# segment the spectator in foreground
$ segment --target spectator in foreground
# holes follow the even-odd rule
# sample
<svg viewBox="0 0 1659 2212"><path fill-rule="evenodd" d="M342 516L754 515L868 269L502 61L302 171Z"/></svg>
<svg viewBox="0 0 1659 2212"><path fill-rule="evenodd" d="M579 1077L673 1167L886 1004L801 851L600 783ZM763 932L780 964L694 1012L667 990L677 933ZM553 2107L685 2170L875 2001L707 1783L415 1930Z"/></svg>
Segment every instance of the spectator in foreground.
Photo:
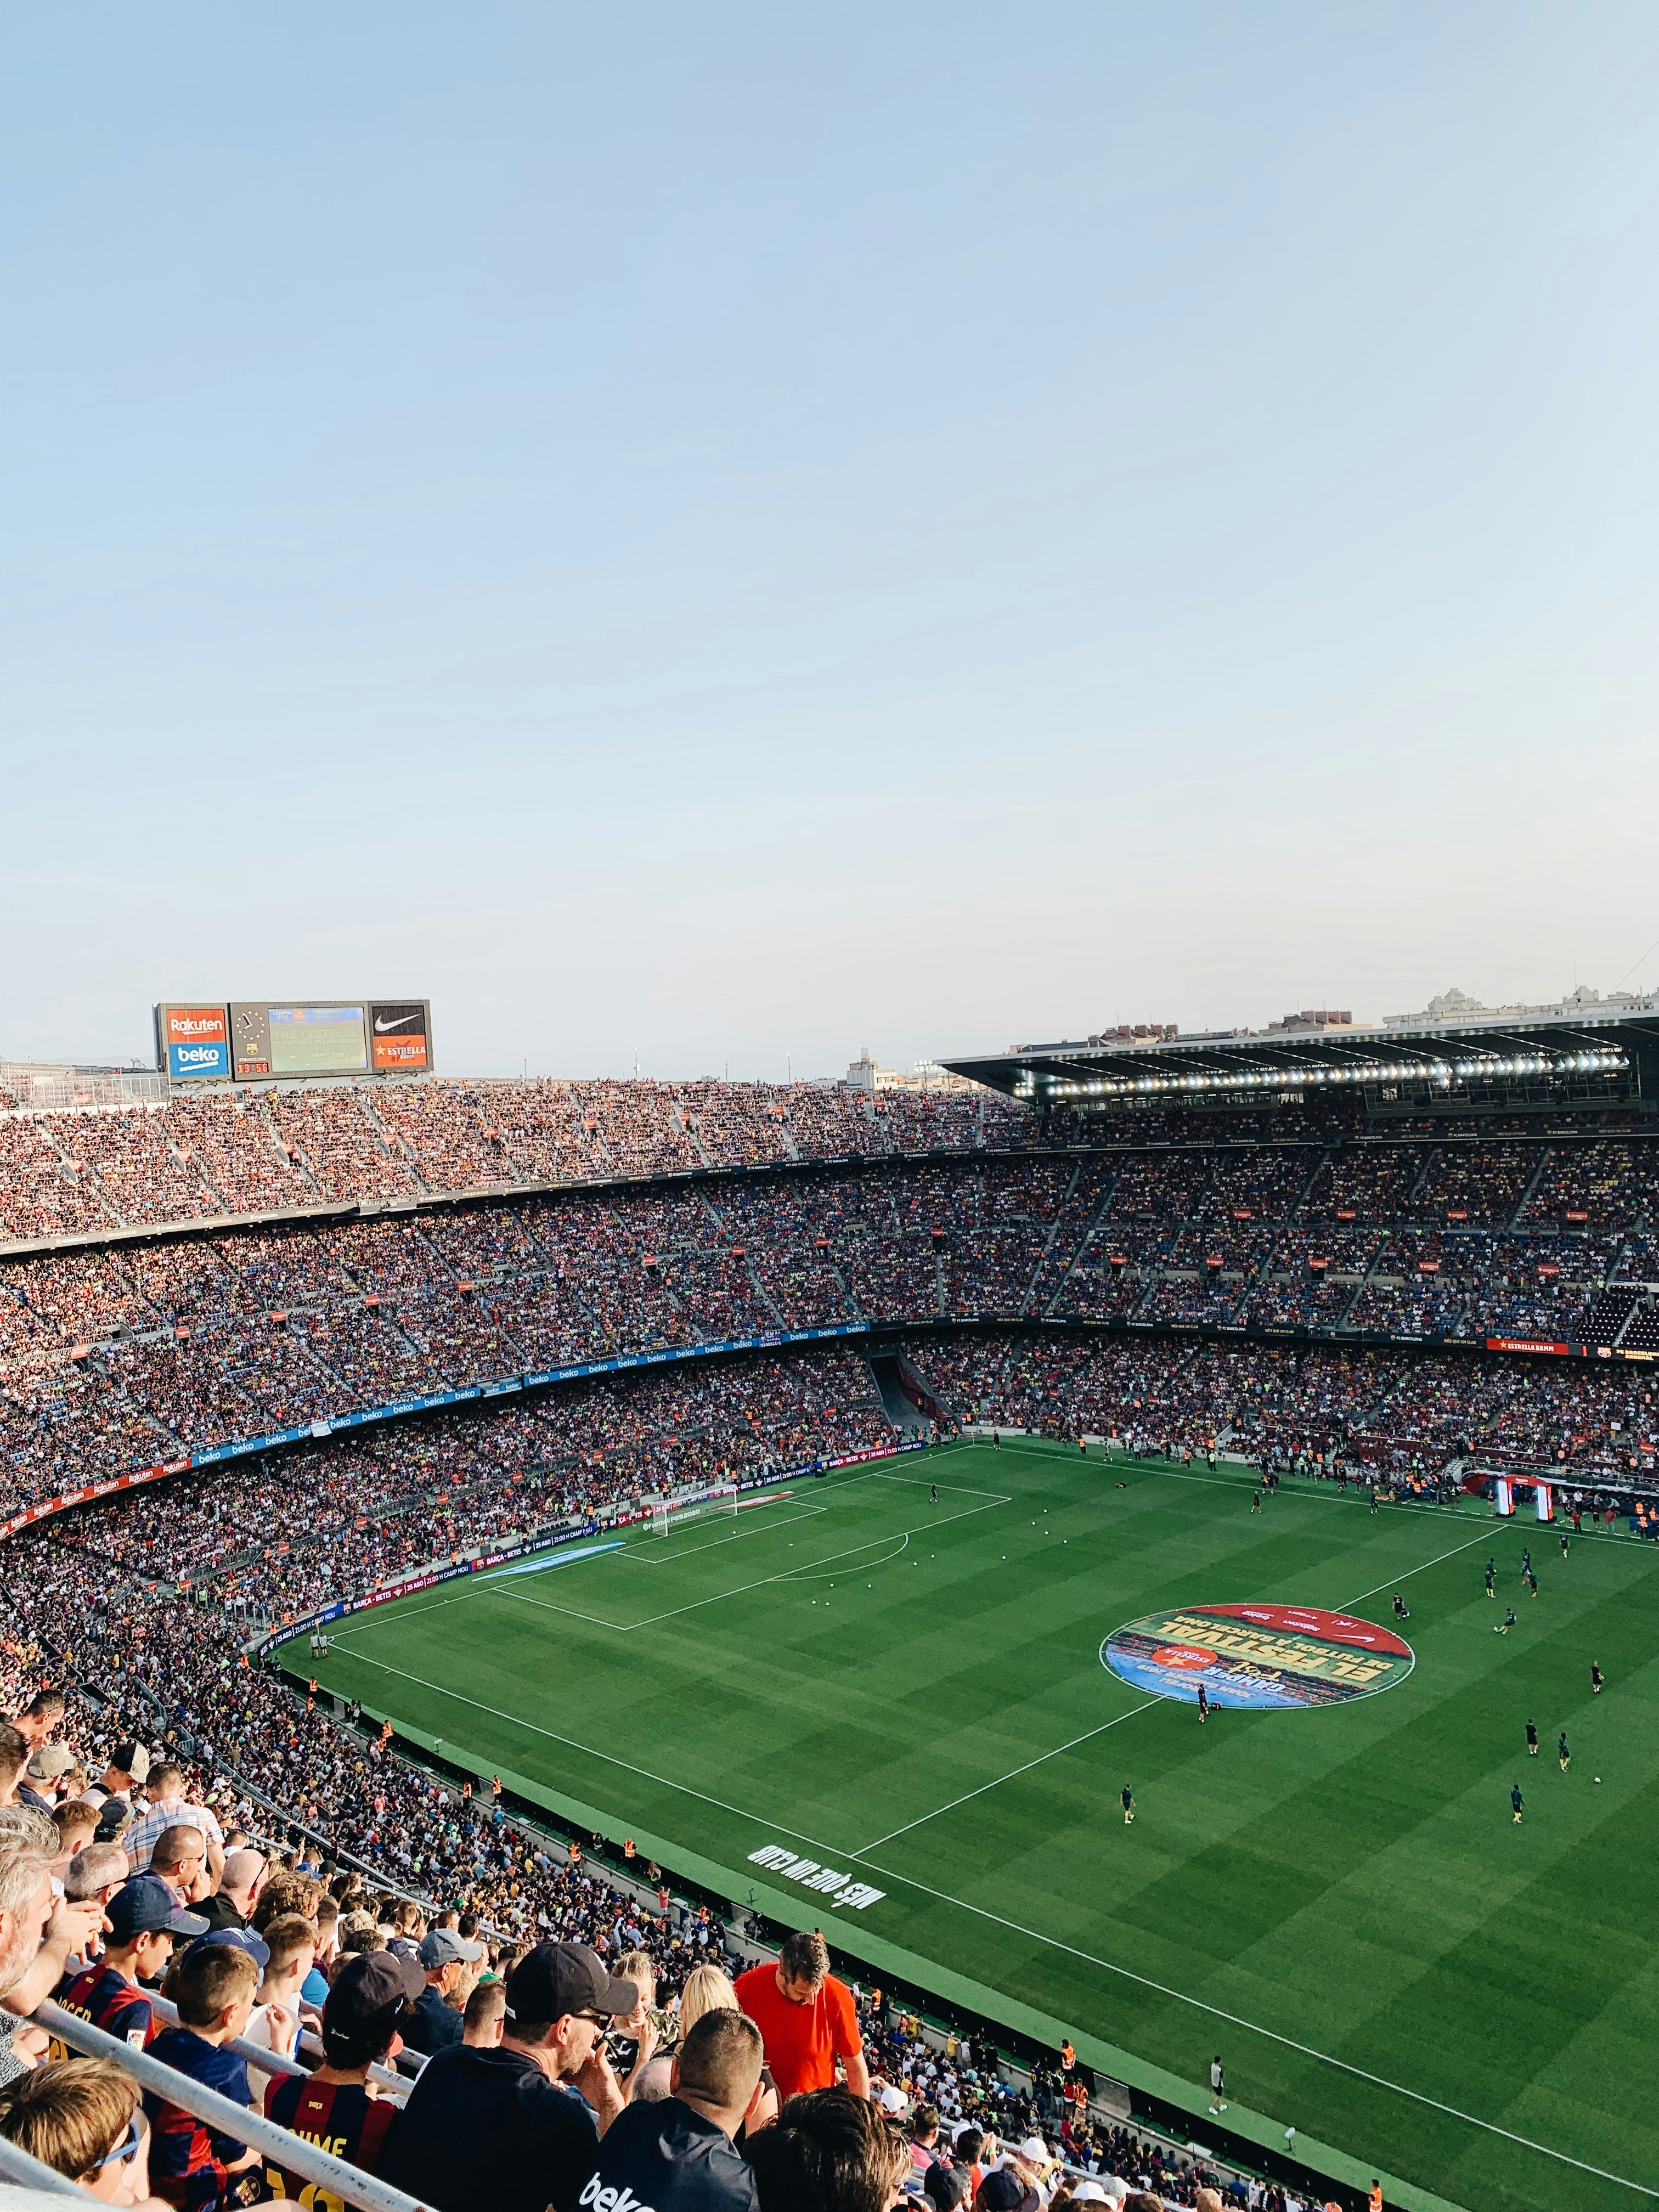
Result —
<svg viewBox="0 0 1659 2212"><path fill-rule="evenodd" d="M778 2122L750 2139L744 2154L755 2174L761 2212L888 2212L903 2203L911 2167L910 2142L866 2098L843 2088L827 2088L787 2100Z"/></svg>
<svg viewBox="0 0 1659 2212"><path fill-rule="evenodd" d="M49 1742L56 1728L65 1720L66 1700L63 1691L49 1687L39 1691L22 1711L11 1717L10 1725L24 1736L33 1750L40 1750Z"/></svg>
<svg viewBox="0 0 1659 2212"><path fill-rule="evenodd" d="M228 1852L220 1886L211 1895L192 1904L206 1917L214 1930L247 1926L270 1871L264 1854L250 1847L240 1847Z"/></svg>
<svg viewBox="0 0 1659 2212"><path fill-rule="evenodd" d="M268 1954L252 2013L242 2039L290 2058L295 2057L300 2033L299 1995L314 1958L315 1923L291 1913L268 1923L262 1935ZM268 2083L276 2075L255 2065L249 2077L256 2106L263 2104Z"/></svg>
<svg viewBox="0 0 1659 2212"><path fill-rule="evenodd" d="M603 2045L611 2021L632 2013L639 2002L635 1986L611 1976L597 1953L583 1943L549 1942L538 1945L515 1966L506 1984L506 2020L501 2046L489 2050L459 2044L431 2057L415 2086L382 2158L381 2179L441 2212L572 2212L597 2160L599 2142L623 2107L623 2092Z"/></svg>
<svg viewBox="0 0 1659 2212"><path fill-rule="evenodd" d="M738 2005L762 2028L767 2063L782 2100L835 2086L837 2059L844 2065L848 2087L858 2099L870 2096L870 2081L852 1995L847 1985L830 1974L828 1948L818 1933L793 1932L786 1939L776 1966L763 1963L747 1971L734 1985Z"/></svg>
<svg viewBox="0 0 1659 2212"><path fill-rule="evenodd" d="M21 2072L26 2061L13 2051L13 2039L24 2030L26 2016L58 1985L71 1955L82 1954L105 1925L102 1906L95 1901L80 1903L55 1899L50 1869L58 1836L49 1819L25 1807L3 1808L3 1826L0 1827L0 2083Z"/></svg>
<svg viewBox="0 0 1659 2212"><path fill-rule="evenodd" d="M204 1919L179 1907L168 1887L148 1876L128 1881L108 1901L104 1912L111 1933L100 1960L82 1969L58 1999L64 2008L135 2048L144 2049L160 2032L144 1983L154 1988L166 1971L177 1942L206 1933Z"/></svg>
<svg viewBox="0 0 1659 2212"><path fill-rule="evenodd" d="M758 2212L759 2201L752 2172L734 2147L733 2138L752 2112L760 2095L763 2046L760 2030L737 2010L713 2010L699 2017L671 2063L669 2095L659 2101L632 2104L616 2119L600 2143L597 2167L581 2193L585 2201L649 2205L654 2212Z"/></svg>
<svg viewBox="0 0 1659 2212"><path fill-rule="evenodd" d="M108 2203L161 2207L150 2194L148 2171L149 2133L138 2112L138 2085L111 2059L74 2057L40 2066L0 2087L0 2136Z"/></svg>
<svg viewBox="0 0 1659 2212"><path fill-rule="evenodd" d="M259 1972L255 1955L241 1946L258 1941L248 1936L217 1935L204 1937L182 1958L174 1978L173 1995L181 2024L161 2031L150 2046L149 2056L235 2103L249 2107L252 2102L244 2060L227 2046L243 2031L251 2013ZM179 2212L206 2212L230 2201L235 2179L257 2163L257 2152L148 2089L143 2102L152 2126L151 2184Z"/></svg>
<svg viewBox="0 0 1659 2212"><path fill-rule="evenodd" d="M325 2062L307 2077L289 2076L276 2079L265 2096L266 2116L368 2172L378 2172L389 2130L399 2111L395 2100L379 2093L369 2080L370 2067L392 2060L403 2046L400 2029L425 1985L418 1964L380 1952L345 1960L324 2008L322 2035ZM267 2160L266 2181L275 2194L300 2198L306 2184Z"/></svg>
<svg viewBox="0 0 1659 2212"><path fill-rule="evenodd" d="M504 1984L494 1979L478 1984L469 1996L463 2014L463 2042L471 2048L497 2049L501 2042L505 2020L506 2000Z"/></svg>
<svg viewBox="0 0 1659 2212"><path fill-rule="evenodd" d="M191 1905L204 1899L211 1893L212 1883L206 1867L207 1840L199 1829L182 1822L167 1827L153 1844L147 1871L172 1887L182 1905Z"/></svg>
<svg viewBox="0 0 1659 2212"><path fill-rule="evenodd" d="M417 1952L418 1964L423 1971L425 1987L411 2016L405 2039L411 2049L431 2055L460 2042L463 2033L463 2016L446 2002L460 1981L465 1968L483 1960L483 1946L448 1929L434 1928L422 1939Z"/></svg>
<svg viewBox="0 0 1659 2212"><path fill-rule="evenodd" d="M149 1773L149 1754L143 1746L130 1738L117 1745L99 1782L88 1786L84 1795L105 1810L114 1799L130 1814L131 1790L146 1783Z"/></svg>

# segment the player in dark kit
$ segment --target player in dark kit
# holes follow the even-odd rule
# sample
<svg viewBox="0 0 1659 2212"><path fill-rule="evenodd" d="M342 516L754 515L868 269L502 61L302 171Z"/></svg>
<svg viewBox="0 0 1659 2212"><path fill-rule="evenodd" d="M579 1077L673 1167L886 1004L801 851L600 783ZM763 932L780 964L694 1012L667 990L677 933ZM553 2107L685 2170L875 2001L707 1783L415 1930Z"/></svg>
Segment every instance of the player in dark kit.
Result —
<svg viewBox="0 0 1659 2212"><path fill-rule="evenodd" d="M1495 1582L1496 1577L1495 1560L1490 1557L1485 1568L1485 1594L1488 1599L1495 1597Z"/></svg>
<svg viewBox="0 0 1659 2212"><path fill-rule="evenodd" d="M1599 1696L1604 1686L1604 1678L1598 1663L1593 1662L1590 1669L1592 1693Z"/></svg>
<svg viewBox="0 0 1659 2212"><path fill-rule="evenodd" d="M1571 1757L1566 1733L1564 1729L1559 1735L1558 1745L1558 1755L1560 1771L1565 1773L1569 1768Z"/></svg>
<svg viewBox="0 0 1659 2212"><path fill-rule="evenodd" d="M1539 1594L1539 1587L1534 1571L1528 1564L1522 1569L1522 1579L1528 1588L1532 1595L1536 1598Z"/></svg>
<svg viewBox="0 0 1659 2212"><path fill-rule="evenodd" d="M937 1483L933 1482L930 1486L930 1504L936 1505L938 1502L938 1489Z"/></svg>
<svg viewBox="0 0 1659 2212"><path fill-rule="evenodd" d="M1559 1542L1561 1553L1564 1559L1568 1554L1570 1540L1567 1532L1564 1530L1559 1533Z"/></svg>
<svg viewBox="0 0 1659 2212"><path fill-rule="evenodd" d="M1402 1621L1409 1618L1409 1612L1401 1594L1395 1593L1393 1597L1392 1603L1394 1614L1396 1619Z"/></svg>
<svg viewBox="0 0 1659 2212"><path fill-rule="evenodd" d="M1516 1626L1516 1616L1512 1607L1508 1607L1502 1623L1495 1624L1493 1632L1506 1635L1513 1626Z"/></svg>
<svg viewBox="0 0 1659 2212"><path fill-rule="evenodd" d="M1511 1786L1510 1799L1514 1825L1522 1825L1522 1816L1523 1796L1517 1782Z"/></svg>
<svg viewBox="0 0 1659 2212"><path fill-rule="evenodd" d="M1207 1722L1210 1708L1206 1688L1201 1679L1197 1686L1198 1717L1201 1725Z"/></svg>
<svg viewBox="0 0 1659 2212"><path fill-rule="evenodd" d="M1120 1794L1126 1825L1132 1824L1135 1817L1135 1802L1131 1787L1126 1783Z"/></svg>
<svg viewBox="0 0 1659 2212"><path fill-rule="evenodd" d="M1525 1737L1528 1756L1537 1757L1539 1753L1539 1735L1535 1723L1529 1718L1525 1726Z"/></svg>

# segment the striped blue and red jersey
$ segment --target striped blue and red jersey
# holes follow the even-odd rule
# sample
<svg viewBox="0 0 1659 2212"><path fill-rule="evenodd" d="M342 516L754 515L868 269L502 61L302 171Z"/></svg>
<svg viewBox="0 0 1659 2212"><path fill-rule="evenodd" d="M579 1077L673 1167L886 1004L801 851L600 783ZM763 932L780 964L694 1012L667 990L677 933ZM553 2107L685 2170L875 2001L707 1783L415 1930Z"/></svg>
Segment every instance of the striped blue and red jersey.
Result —
<svg viewBox="0 0 1659 2212"><path fill-rule="evenodd" d="M257 2165L234 2174L228 2169L243 2156L246 2146L147 2089L143 2099L152 2131L149 2168L152 2191L181 2212L216 2212L216 2208L243 2201L242 2191L257 2197L260 2176ZM150 2045L149 2055L234 2102L251 2108L253 2102L244 2062L231 2051L211 2044L186 2027L164 2028Z"/></svg>

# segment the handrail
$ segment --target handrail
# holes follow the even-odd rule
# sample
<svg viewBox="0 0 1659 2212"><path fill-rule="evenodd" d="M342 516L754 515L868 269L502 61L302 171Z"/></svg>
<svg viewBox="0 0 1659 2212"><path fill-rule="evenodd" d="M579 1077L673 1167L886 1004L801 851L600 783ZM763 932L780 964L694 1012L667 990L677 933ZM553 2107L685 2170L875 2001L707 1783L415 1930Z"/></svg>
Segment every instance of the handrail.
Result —
<svg viewBox="0 0 1659 2212"><path fill-rule="evenodd" d="M31 2191L57 2197L66 2196L88 2203L101 2202L91 2191L49 2166L5 2138L0 2136L0 2182L11 2184Z"/></svg>
<svg viewBox="0 0 1659 2212"><path fill-rule="evenodd" d="M112 2058L148 2092L204 2121L230 2139L245 2142L306 2182L316 2184L362 2212L428 2212L428 2208L357 2167L335 2157L256 2112L229 2100L143 2052L131 2047L48 2000L39 2005L32 2018L65 2043L88 2055Z"/></svg>
<svg viewBox="0 0 1659 2212"><path fill-rule="evenodd" d="M295 2059L240 2036L231 2039L228 2047L249 2064L267 2074L308 2078L312 2070ZM379 2064L370 2064L369 2076L379 2085L406 2096L412 2084L410 2080ZM156 1991L145 1991L153 2011L169 2026L181 2025L176 2006ZM326 2058L320 2036L302 2027L298 2045L316 2054L319 2061Z"/></svg>

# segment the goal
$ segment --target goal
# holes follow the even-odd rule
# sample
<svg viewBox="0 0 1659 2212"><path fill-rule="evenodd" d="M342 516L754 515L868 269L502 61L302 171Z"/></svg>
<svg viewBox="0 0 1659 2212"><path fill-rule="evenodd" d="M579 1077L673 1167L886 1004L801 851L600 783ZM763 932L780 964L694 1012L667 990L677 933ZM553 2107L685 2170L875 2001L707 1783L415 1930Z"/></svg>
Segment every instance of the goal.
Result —
<svg viewBox="0 0 1659 2212"><path fill-rule="evenodd" d="M665 1504L655 1504L651 1507L648 1527L650 1534L659 1536L667 1535L669 1526L669 1509Z"/></svg>

